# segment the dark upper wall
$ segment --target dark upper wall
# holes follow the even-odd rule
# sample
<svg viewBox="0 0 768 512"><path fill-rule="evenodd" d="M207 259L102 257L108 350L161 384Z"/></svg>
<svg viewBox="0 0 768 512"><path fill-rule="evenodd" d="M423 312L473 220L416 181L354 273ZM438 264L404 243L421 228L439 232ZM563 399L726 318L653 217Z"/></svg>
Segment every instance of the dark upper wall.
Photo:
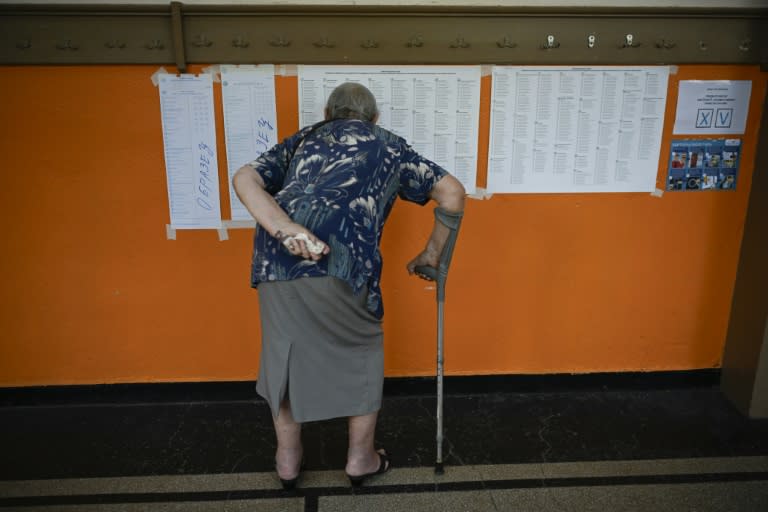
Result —
<svg viewBox="0 0 768 512"><path fill-rule="evenodd" d="M460 63L535 64L767 64L768 48L764 34L768 31L768 8L755 7L720 7L608 7L603 4L591 7L435 6L226 5L174 4L124 5L0 4L0 64L176 64L181 71L190 63L237 63L434 64Z"/></svg>

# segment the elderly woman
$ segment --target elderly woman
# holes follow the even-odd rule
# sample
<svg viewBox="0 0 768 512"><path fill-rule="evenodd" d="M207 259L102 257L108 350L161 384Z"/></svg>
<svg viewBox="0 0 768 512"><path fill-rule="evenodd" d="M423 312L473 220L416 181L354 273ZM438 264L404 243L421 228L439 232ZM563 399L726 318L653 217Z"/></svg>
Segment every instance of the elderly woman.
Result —
<svg viewBox="0 0 768 512"><path fill-rule="evenodd" d="M302 129L237 171L233 184L241 201L257 221L252 262L252 286L258 286L262 335L262 348L257 390L271 407L277 439L276 470L285 489L295 487L302 462L301 423L348 416L349 434L346 473L353 485L359 485L368 477L388 471L390 462L386 451L374 449L374 434L383 389L382 304L380 285L382 262L380 243L383 227L397 196L422 205L433 199L444 210L455 212L463 210L465 188L442 168L416 153L402 138L376 125L378 112L374 96L362 85L346 82L335 89L328 99L324 121ZM411 275L417 265L436 265L449 231L437 221L424 250L406 266Z"/></svg>

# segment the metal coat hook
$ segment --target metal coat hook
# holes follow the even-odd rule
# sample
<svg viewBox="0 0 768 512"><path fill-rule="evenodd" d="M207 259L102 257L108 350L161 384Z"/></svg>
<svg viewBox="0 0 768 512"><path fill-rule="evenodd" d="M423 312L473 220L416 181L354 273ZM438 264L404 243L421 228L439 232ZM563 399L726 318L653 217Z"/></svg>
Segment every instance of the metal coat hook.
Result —
<svg viewBox="0 0 768 512"><path fill-rule="evenodd" d="M62 43L57 43L55 47L59 50L66 51L75 51L79 49L79 45L75 44L70 40L66 40Z"/></svg>
<svg viewBox="0 0 768 512"><path fill-rule="evenodd" d="M194 46L199 48L202 47L209 47L213 45L213 42L208 39L204 34L199 34L192 43Z"/></svg>
<svg viewBox="0 0 768 512"><path fill-rule="evenodd" d="M314 46L320 48L333 48L336 46L335 42L330 41L327 37L322 37L321 39L313 43Z"/></svg>
<svg viewBox="0 0 768 512"><path fill-rule="evenodd" d="M152 40L144 46L146 49L151 50L160 50L164 49L164 45L161 40L154 39L156 40Z"/></svg>
<svg viewBox="0 0 768 512"><path fill-rule="evenodd" d="M406 42L406 47L420 47L424 46L424 43L421 35L417 35L412 37Z"/></svg>
<svg viewBox="0 0 768 512"><path fill-rule="evenodd" d="M547 37L546 41L541 47L542 49L547 50L556 49L560 47L560 43L556 41L555 36L553 35L547 35Z"/></svg>
<svg viewBox="0 0 768 512"><path fill-rule="evenodd" d="M501 40L497 41L496 43L499 48L513 48L517 47L517 43L513 42L508 36L504 36Z"/></svg>
<svg viewBox="0 0 768 512"><path fill-rule="evenodd" d="M249 47L250 43L243 36L239 35L232 41L232 46L236 48L245 48Z"/></svg>
<svg viewBox="0 0 768 512"><path fill-rule="evenodd" d="M456 37L458 38L451 43L450 43L449 47L452 48L460 48L464 49L470 47L470 44L462 37Z"/></svg>
<svg viewBox="0 0 768 512"><path fill-rule="evenodd" d="M669 50L675 48L677 45L677 43L663 39L661 39L655 43L656 48L658 48L664 50Z"/></svg>
<svg viewBox="0 0 768 512"><path fill-rule="evenodd" d="M126 43L123 42L118 40L112 40L105 43L105 47L112 49L123 49L126 47Z"/></svg>
<svg viewBox="0 0 768 512"><path fill-rule="evenodd" d="M641 43L635 43L633 34L626 34L624 43L622 44L621 48L637 48L641 46Z"/></svg>
<svg viewBox="0 0 768 512"><path fill-rule="evenodd" d="M379 48L379 44L376 40L368 39L360 45L362 48L367 49Z"/></svg>
<svg viewBox="0 0 768 512"><path fill-rule="evenodd" d="M273 37L269 42L270 46L277 47L287 47L291 45L291 41L285 39L281 36L276 36L278 37Z"/></svg>
<svg viewBox="0 0 768 512"><path fill-rule="evenodd" d="M590 49L594 48L596 44L596 37L594 34L590 34L587 39L587 44Z"/></svg>
<svg viewBox="0 0 768 512"><path fill-rule="evenodd" d="M699 41L698 43L698 47L700 51L707 51L709 48L708 43L704 41Z"/></svg>
<svg viewBox="0 0 768 512"><path fill-rule="evenodd" d="M751 39L745 39L739 44L738 49L743 52L750 52L752 43Z"/></svg>

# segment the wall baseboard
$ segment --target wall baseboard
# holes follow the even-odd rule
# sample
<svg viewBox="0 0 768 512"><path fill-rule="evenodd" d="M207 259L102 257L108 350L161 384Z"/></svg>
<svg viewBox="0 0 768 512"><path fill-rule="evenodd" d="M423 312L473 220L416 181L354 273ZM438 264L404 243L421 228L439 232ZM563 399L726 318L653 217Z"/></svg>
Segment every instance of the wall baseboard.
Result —
<svg viewBox="0 0 768 512"><path fill-rule="evenodd" d="M229 382L196 382L113 384L23 387L0 388L0 407L155 403L257 401L262 399L255 393L255 381L233 381ZM699 369L679 371L631 372L576 374L445 376L444 391L446 395L501 393L551 393L555 392L672 389L719 386L721 369ZM386 378L384 384L384 396L414 396L435 394L436 386L434 377L407 377L403 378Z"/></svg>

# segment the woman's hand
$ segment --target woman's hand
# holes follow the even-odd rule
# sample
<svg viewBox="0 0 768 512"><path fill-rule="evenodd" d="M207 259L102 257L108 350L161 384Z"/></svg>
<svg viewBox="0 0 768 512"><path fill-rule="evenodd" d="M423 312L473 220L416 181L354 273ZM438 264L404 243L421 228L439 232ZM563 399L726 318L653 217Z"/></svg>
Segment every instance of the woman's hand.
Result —
<svg viewBox="0 0 768 512"><path fill-rule="evenodd" d="M421 278L427 280L432 280L424 275L416 272L416 266L428 266L436 268L438 267L440 254L428 247L407 264L407 269L409 274L412 275L415 273Z"/></svg>
<svg viewBox="0 0 768 512"><path fill-rule="evenodd" d="M311 232L304 227L296 223L289 222L275 232L274 237L278 239L290 254L315 261L317 261L330 252L329 246L320 240Z"/></svg>

